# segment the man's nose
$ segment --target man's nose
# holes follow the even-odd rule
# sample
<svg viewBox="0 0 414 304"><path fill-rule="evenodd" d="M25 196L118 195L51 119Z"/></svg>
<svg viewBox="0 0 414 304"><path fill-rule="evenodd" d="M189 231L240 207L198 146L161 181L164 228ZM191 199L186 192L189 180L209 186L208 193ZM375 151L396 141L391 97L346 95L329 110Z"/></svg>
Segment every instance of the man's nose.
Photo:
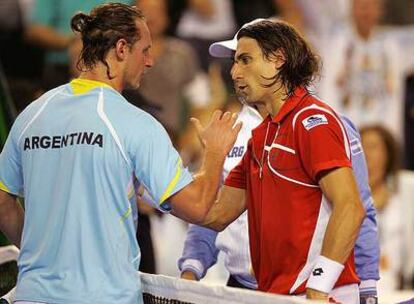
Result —
<svg viewBox="0 0 414 304"><path fill-rule="evenodd" d="M146 55L145 62L146 67L151 68L153 66L154 62L154 60L152 56L150 55L148 55L147 57Z"/></svg>
<svg viewBox="0 0 414 304"><path fill-rule="evenodd" d="M238 70L237 65L238 64L234 63L231 69L231 76L233 80L236 80L238 78L239 74L239 68Z"/></svg>

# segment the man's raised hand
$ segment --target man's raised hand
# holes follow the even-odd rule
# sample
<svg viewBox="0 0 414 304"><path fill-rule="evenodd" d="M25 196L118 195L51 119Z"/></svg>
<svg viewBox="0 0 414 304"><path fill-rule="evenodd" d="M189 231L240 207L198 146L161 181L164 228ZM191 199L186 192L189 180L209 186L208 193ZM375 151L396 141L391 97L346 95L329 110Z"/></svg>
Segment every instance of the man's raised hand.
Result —
<svg viewBox="0 0 414 304"><path fill-rule="evenodd" d="M210 121L206 127L203 127L198 119L194 118L190 118L195 127L197 132L198 137L203 147L210 152L217 153L222 153L223 155L227 155L232 147L233 147L236 140L239 132L242 126L241 122L236 123L237 118L237 114L228 112L223 113L219 110L216 110L212 115Z"/></svg>

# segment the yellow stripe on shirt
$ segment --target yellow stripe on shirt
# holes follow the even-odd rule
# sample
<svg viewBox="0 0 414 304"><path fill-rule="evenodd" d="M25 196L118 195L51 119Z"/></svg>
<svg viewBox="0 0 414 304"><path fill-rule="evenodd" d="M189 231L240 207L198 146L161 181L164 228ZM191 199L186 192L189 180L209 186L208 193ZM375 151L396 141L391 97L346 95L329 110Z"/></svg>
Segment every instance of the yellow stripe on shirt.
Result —
<svg viewBox="0 0 414 304"><path fill-rule="evenodd" d="M111 88L108 84L98 81L87 79L76 78L71 81L70 84L74 94L77 95L83 94L88 92L93 89L100 87L104 87Z"/></svg>
<svg viewBox="0 0 414 304"><path fill-rule="evenodd" d="M177 166L176 173L174 177L161 197L159 204L160 205L170 196L173 190L177 184L181 175L181 166L182 162L180 158L177 164Z"/></svg>
<svg viewBox="0 0 414 304"><path fill-rule="evenodd" d="M125 221L132 212L132 208L131 205L130 205L127 210L121 217L120 222L121 220L121 223Z"/></svg>
<svg viewBox="0 0 414 304"><path fill-rule="evenodd" d="M5 186L3 182L0 181L0 190L4 191L11 194L11 191Z"/></svg>

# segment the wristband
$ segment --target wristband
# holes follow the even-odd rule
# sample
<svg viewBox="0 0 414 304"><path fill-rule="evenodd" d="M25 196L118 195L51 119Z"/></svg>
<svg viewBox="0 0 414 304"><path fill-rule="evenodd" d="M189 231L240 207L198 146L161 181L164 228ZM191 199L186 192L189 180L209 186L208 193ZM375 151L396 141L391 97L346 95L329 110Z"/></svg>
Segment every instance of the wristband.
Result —
<svg viewBox="0 0 414 304"><path fill-rule="evenodd" d="M197 279L198 280L199 280L204 277L205 274L203 265L202 264L199 260L195 259L187 259L182 263L181 267L179 266L181 273L185 271L190 271L194 273Z"/></svg>
<svg viewBox="0 0 414 304"><path fill-rule="evenodd" d="M329 293L333 288L336 282L344 269L344 265L323 256L319 256L307 282L306 287L312 289L326 293Z"/></svg>

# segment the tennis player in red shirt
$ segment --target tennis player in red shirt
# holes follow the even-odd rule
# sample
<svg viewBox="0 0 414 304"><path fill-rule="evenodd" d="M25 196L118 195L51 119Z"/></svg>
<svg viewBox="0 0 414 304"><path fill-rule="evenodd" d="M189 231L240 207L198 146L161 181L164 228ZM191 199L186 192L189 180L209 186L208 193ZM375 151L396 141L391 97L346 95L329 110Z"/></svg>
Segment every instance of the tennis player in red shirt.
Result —
<svg viewBox="0 0 414 304"><path fill-rule="evenodd" d="M358 278L355 271L353 251L355 241L365 214L351 167L351 154L345 129L334 110L311 94L308 88L319 71L319 60L299 33L287 23L263 20L242 28L235 37L236 41L228 41L223 43L238 43L231 72L237 94L243 101L252 106L259 105L266 107L270 115L253 132L248 145L248 150L241 161L228 176L217 201L209 212L207 220L201 224L220 231L248 208L250 247L253 267L259 290L274 293L306 296L310 299L328 299L348 304L359 303ZM195 121L201 140L203 137L203 127Z"/></svg>

